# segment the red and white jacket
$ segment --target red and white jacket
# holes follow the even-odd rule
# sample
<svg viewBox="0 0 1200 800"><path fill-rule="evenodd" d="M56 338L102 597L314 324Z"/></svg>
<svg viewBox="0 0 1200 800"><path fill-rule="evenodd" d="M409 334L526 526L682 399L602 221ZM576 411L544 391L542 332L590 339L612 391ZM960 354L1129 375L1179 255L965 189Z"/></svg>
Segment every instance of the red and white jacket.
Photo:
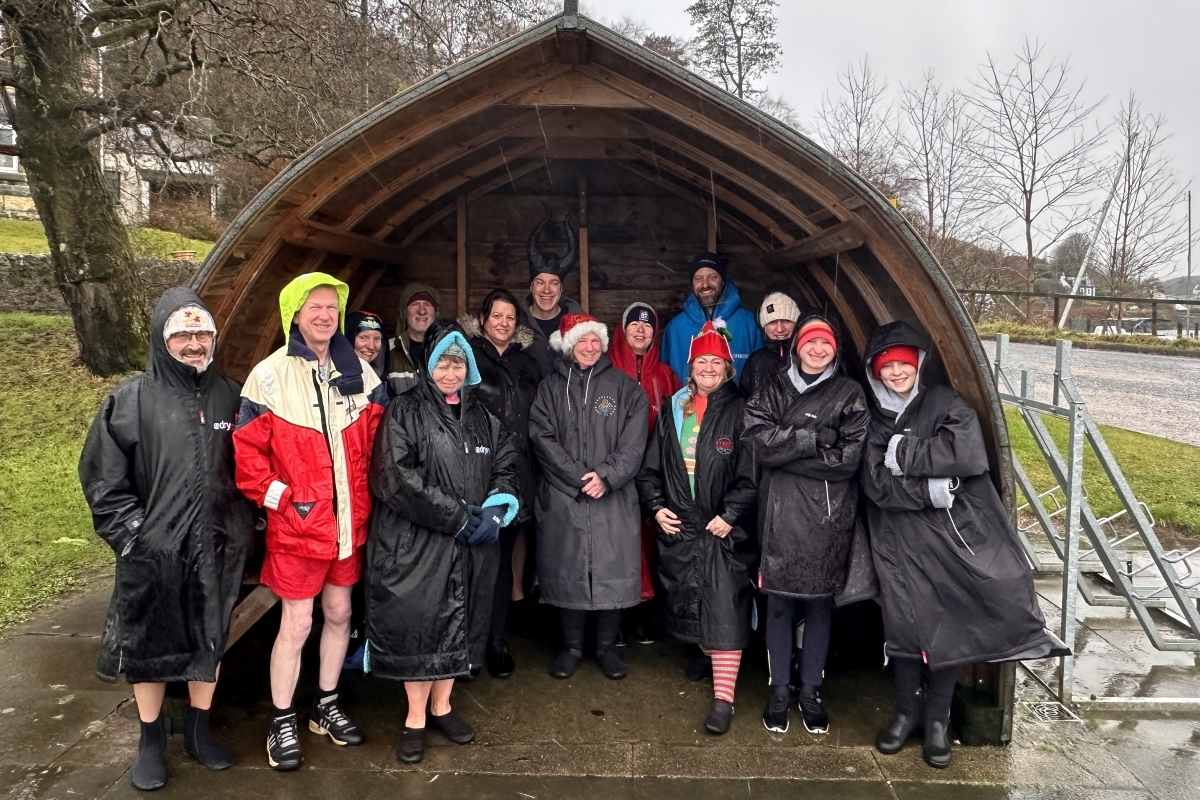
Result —
<svg viewBox="0 0 1200 800"><path fill-rule="evenodd" d="M298 335L255 367L243 387L241 408L233 437L237 487L250 499L267 510L267 551L327 560L348 558L367 538L371 502L368 480L375 431L384 412L385 390L373 369L359 360L345 336L337 335L331 343L331 373L328 380L321 381L316 358ZM348 365L351 359L362 365L360 377L341 373L337 364Z"/></svg>

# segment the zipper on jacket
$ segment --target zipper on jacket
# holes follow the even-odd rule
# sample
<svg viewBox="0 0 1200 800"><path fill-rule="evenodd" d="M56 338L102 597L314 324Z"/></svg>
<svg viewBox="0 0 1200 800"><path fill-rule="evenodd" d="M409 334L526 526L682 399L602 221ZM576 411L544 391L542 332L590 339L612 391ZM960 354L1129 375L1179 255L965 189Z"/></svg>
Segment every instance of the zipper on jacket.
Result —
<svg viewBox="0 0 1200 800"><path fill-rule="evenodd" d="M338 538L340 543L340 526L338 518L338 500L336 466L333 462L333 455L332 444L330 440L330 430L326 414L326 410L320 382L316 370L312 374L313 382L317 397L317 404L320 416L323 436L330 458L334 490L332 503L334 515L334 520L339 532Z"/></svg>
<svg viewBox="0 0 1200 800"><path fill-rule="evenodd" d="M826 498L827 502L827 517L831 517L832 515L831 503L829 489L829 485L827 479L824 482Z"/></svg>

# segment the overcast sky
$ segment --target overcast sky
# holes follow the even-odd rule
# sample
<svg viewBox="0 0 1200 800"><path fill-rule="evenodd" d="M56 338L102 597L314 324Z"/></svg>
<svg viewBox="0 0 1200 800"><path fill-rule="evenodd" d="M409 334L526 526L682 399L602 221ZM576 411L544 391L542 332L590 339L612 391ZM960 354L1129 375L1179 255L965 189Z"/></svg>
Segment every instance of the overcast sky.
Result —
<svg viewBox="0 0 1200 800"><path fill-rule="evenodd" d="M803 121L811 118L826 91L837 92L837 75L851 61L868 55L875 70L893 85L918 83L925 69L933 69L942 83L967 89L989 51L1004 65L1021 48L1026 36L1044 43L1047 54L1070 61L1073 78L1085 82L1084 100L1104 102L1099 112L1108 121L1131 90L1136 92L1145 111L1165 115L1172 137L1167 144L1181 182L1200 187L1200 19L1200 2L1178 0L1135 3L1100 0L855 0L833 4L779 0L778 38L783 50L780 70L766 81L770 94L783 96ZM582 4L591 17L616 19L626 15L661 33L690 37L693 33L685 10L690 0L584 0ZM1194 226L1200 227L1200 192L1193 202ZM1183 258L1174 274L1183 275ZM1194 252L1193 270L1200 269Z"/></svg>

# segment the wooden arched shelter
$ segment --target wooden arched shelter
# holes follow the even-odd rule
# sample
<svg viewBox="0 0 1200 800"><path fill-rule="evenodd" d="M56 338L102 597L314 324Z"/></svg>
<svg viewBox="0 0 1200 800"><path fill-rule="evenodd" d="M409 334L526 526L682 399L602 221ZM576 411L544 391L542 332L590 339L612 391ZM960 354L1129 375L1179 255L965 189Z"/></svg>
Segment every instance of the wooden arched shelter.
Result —
<svg viewBox="0 0 1200 800"><path fill-rule="evenodd" d="M686 265L699 250L715 250L731 259L730 274L753 310L770 284L788 281L811 303L835 308L857 353L878 324L902 318L927 332L938 351L935 366L974 405L988 434L993 472L1011 503L1006 429L987 360L965 309L927 247L884 196L806 137L698 77L591 20L568 11L407 89L330 136L288 167L239 215L212 252L194 283L220 326L219 366L237 378L283 343L276 297L281 287L298 274L322 269L350 283L352 308L367 308L394 322L401 288L417 279L439 288L446 311L474 311L488 290L500 286L521 291L528 285L526 238L551 204L559 221L567 209L579 213L580 273L566 280L566 292L610 324L635 299L651 302L665 320L678 311L689 289ZM1011 715L1011 670L990 670L985 679ZM1005 740L1008 719L994 737Z"/></svg>

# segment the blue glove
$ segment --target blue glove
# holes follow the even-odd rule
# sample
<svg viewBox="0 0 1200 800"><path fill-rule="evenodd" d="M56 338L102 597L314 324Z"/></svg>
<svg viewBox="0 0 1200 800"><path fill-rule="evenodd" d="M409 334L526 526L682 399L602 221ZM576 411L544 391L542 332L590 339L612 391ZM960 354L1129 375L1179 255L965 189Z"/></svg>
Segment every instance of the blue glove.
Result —
<svg viewBox="0 0 1200 800"><path fill-rule="evenodd" d="M497 540L502 526L504 512L502 508L493 507L485 508L469 505L467 509L468 515L468 521L464 531L466 535L466 543L471 546L491 544Z"/></svg>

